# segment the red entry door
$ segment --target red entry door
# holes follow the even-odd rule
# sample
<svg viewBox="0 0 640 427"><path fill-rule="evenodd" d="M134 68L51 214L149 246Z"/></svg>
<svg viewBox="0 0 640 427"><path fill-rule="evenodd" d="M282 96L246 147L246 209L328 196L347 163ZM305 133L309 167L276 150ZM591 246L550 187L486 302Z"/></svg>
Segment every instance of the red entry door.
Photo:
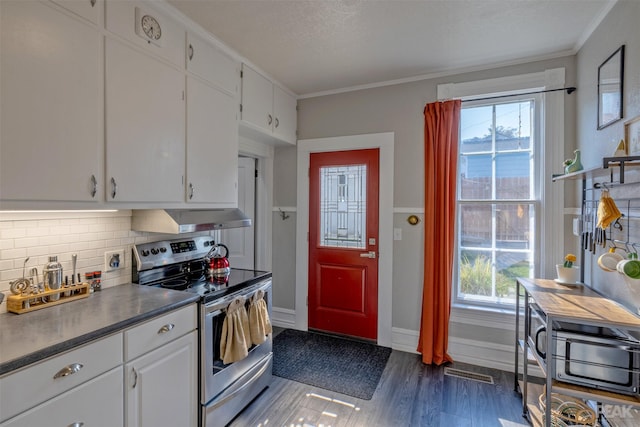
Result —
<svg viewBox="0 0 640 427"><path fill-rule="evenodd" d="M379 149L360 150L316 153L310 154L309 228L309 283L308 304L309 328L373 340L377 340L378 272Z"/></svg>

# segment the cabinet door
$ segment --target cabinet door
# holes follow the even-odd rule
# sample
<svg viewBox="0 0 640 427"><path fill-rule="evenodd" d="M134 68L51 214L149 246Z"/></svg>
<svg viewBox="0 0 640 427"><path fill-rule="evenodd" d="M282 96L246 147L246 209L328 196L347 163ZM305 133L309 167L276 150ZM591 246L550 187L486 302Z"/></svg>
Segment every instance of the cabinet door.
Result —
<svg viewBox="0 0 640 427"><path fill-rule="evenodd" d="M105 23L107 30L124 38L149 53L163 58L182 68L184 67L185 29L178 23L164 14L156 10L153 5L154 1L135 1L131 0L125 1L107 1ZM160 29L159 33L155 33L154 39L147 36L142 27L142 19L146 16L151 17Z"/></svg>
<svg viewBox="0 0 640 427"><path fill-rule="evenodd" d="M106 39L106 136L107 200L127 202L183 202L184 189L185 129L184 98L184 74L161 62L111 39Z"/></svg>
<svg viewBox="0 0 640 427"><path fill-rule="evenodd" d="M272 112L273 106L273 85L271 81L243 63L242 88L242 120L247 122L271 134L273 127L273 116Z"/></svg>
<svg viewBox="0 0 640 427"><path fill-rule="evenodd" d="M213 203L219 207L237 207L237 188L238 124L235 99L231 96L203 83L192 77L187 78L187 201Z"/></svg>
<svg viewBox="0 0 640 427"><path fill-rule="evenodd" d="M27 427L50 426L77 426L110 427L119 426L123 424L124 406L122 366L120 366L94 379L80 385L67 392L60 395L0 425L0 427Z"/></svg>
<svg viewBox="0 0 640 427"><path fill-rule="evenodd" d="M197 332L194 331L125 365L125 397L126 427L183 426L188 427L197 425L197 410L198 406L197 389Z"/></svg>
<svg viewBox="0 0 640 427"><path fill-rule="evenodd" d="M240 64L219 48L205 41L196 35L189 33L187 36L187 53L186 64L187 70L234 96L238 93L240 78Z"/></svg>
<svg viewBox="0 0 640 427"><path fill-rule="evenodd" d="M104 6L102 0L51 0L54 2L81 17L86 19L95 24L98 24L99 12Z"/></svg>
<svg viewBox="0 0 640 427"><path fill-rule="evenodd" d="M58 11L46 3L27 1L0 1L1 28L0 63L1 96L0 101L0 196L2 200L71 201L95 201L100 199L103 173L102 162L102 84L100 36L96 28L85 22Z"/></svg>
<svg viewBox="0 0 640 427"><path fill-rule="evenodd" d="M274 136L292 144L295 144L297 139L296 133L297 127L297 109L296 111L297 102L295 98L277 86L274 85L274 95L273 99L274 109Z"/></svg>

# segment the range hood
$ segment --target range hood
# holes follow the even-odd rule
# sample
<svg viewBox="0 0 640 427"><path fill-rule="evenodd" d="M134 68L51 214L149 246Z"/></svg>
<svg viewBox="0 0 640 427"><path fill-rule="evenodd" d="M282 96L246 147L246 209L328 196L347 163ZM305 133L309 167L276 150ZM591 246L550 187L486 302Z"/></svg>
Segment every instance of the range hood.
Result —
<svg viewBox="0 0 640 427"><path fill-rule="evenodd" d="M247 227L251 226L252 221L239 209L150 209L148 210L133 210L131 228L134 231L141 231L172 234L178 234L194 232L234 228Z"/></svg>

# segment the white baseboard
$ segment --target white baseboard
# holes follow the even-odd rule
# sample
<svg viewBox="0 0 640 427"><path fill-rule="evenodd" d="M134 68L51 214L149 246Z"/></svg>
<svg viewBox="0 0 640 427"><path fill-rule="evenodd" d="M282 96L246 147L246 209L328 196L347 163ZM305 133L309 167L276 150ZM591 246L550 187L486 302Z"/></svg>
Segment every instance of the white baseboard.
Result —
<svg viewBox="0 0 640 427"><path fill-rule="evenodd" d="M295 329L295 310L288 309L276 307L272 307L272 315L271 322L273 326L291 329Z"/></svg>
<svg viewBox="0 0 640 427"><path fill-rule="evenodd" d="M473 365L491 368L513 373L515 345L513 346L482 341L471 340L454 337L449 337L449 343L448 352L454 361L472 364ZM413 353L417 353L417 348L419 332L400 328L392 328L392 349ZM528 370L528 374L533 376L542 377L542 372L537 366L529 365ZM522 373L522 360L520 359L520 365L519 372Z"/></svg>
<svg viewBox="0 0 640 427"><path fill-rule="evenodd" d="M417 350L418 338L419 334L418 331L410 330L399 328L392 328L392 349L417 354L416 348Z"/></svg>

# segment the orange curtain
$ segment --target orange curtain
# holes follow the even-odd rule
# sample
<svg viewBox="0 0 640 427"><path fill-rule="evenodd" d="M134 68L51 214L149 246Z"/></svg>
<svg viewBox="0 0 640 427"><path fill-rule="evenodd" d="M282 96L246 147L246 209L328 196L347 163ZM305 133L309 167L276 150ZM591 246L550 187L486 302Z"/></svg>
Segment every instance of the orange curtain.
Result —
<svg viewBox="0 0 640 427"><path fill-rule="evenodd" d="M453 262L455 243L456 197L457 164L458 154L458 136L461 100L453 100L427 104L424 109L425 123L425 132L424 136L425 148L424 275L422 309L419 339L417 351L422 354L422 361L427 364L442 364L453 360L447 353Z"/></svg>

